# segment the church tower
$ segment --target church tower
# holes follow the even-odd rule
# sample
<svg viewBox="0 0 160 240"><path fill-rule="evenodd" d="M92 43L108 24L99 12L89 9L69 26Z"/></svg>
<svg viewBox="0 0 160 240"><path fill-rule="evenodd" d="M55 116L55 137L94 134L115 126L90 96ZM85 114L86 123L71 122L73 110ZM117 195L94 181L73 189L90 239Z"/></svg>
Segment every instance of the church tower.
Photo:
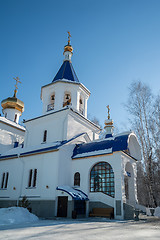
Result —
<svg viewBox="0 0 160 240"><path fill-rule="evenodd" d="M2 108L2 112L3 112L5 118L14 122L18 124L19 122L19 118L22 114L22 113L24 110L24 103L20 100L18 99L16 95L17 95L17 91L18 87L17 86L18 82L20 82L18 77L13 79L17 80L16 81L16 83L13 97L9 97L6 99L2 100L1 104Z"/></svg>
<svg viewBox="0 0 160 240"><path fill-rule="evenodd" d="M71 46L70 39L71 35L68 31L68 43L64 48L64 53L63 51L64 59L63 63L61 66L59 70L51 83L42 87L41 92L41 98L43 102L43 113L44 115L51 112L51 111L55 111L68 107L70 107L75 110L81 114L86 118L87 118L87 102L90 95L89 91L84 85L80 83L72 65L71 58L73 54L73 47Z"/></svg>

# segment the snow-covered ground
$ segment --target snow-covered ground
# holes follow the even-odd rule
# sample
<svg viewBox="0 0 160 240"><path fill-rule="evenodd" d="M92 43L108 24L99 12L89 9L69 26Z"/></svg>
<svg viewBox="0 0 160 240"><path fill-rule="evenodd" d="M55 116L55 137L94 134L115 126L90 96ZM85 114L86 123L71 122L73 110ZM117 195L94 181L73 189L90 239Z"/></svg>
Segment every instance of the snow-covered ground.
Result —
<svg viewBox="0 0 160 240"><path fill-rule="evenodd" d="M34 222L39 220L38 217L30 213L26 208L18 207L11 207L9 208L1 208L0 211L0 226L7 225L16 224L21 223Z"/></svg>
<svg viewBox="0 0 160 240"><path fill-rule="evenodd" d="M81 220L75 219L77 220L41 220L37 222L31 223L3 226L0 227L0 239L4 240L27 240L31 239L38 240L84 240L111 240L134 240L138 239L143 240L158 240L160 237L160 222L151 222L147 223L144 221L134 222L136 221L111 221L104 219L97 219Z"/></svg>
<svg viewBox="0 0 160 240"><path fill-rule="evenodd" d="M107 239L118 240L134 240L138 239L143 240L155 240L160 239L160 218L142 216L144 220L136 221L122 221L110 220L103 218L73 219L40 220L34 215L29 213L26 209L20 208L10 208L6 209L0 209L0 239L4 240L25 240L29 239L40 240L63 240L92 240L103 240ZM149 218L147 220L144 218Z"/></svg>

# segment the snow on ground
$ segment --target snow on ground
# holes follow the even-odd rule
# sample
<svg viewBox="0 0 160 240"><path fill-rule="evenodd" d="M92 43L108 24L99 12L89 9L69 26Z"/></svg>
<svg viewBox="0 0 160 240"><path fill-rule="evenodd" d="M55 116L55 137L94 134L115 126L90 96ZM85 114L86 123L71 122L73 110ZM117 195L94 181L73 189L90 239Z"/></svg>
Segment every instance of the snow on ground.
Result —
<svg viewBox="0 0 160 240"><path fill-rule="evenodd" d="M124 221L108 220L104 218L90 218L86 219L70 219L44 220L40 220L37 222L12 225L4 226L0 226L0 239L4 240L28 240L32 239L37 240L82 240L111 240L138 240L136 239L145 240L158 240L160 236L160 222L158 219L151 221L142 220L138 221Z"/></svg>
<svg viewBox="0 0 160 240"><path fill-rule="evenodd" d="M0 226L2 225L15 224L22 223L33 222L38 221L38 217L33 214L30 213L26 208L18 207L12 207L8 208L1 208L0 211Z"/></svg>
<svg viewBox="0 0 160 240"><path fill-rule="evenodd" d="M111 240L134 240L138 239L143 240L155 240L160 239L160 218L156 217L149 217L142 215L140 221L128 220L130 221L124 220L126 221L111 220L104 218L96 218L74 219L64 219L59 218L55 220L40 220L34 215L28 212L28 210L23 208L17 207L12 207L10 208L0 209L0 240L28 240L32 239L37 240L75 240Z"/></svg>

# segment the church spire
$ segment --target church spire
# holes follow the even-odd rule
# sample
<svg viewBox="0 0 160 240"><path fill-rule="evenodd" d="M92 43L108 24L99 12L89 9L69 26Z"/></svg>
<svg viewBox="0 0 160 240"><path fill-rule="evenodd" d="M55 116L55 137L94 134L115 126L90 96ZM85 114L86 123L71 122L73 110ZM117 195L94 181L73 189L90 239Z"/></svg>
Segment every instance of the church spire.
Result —
<svg viewBox="0 0 160 240"><path fill-rule="evenodd" d="M104 128L106 133L105 138L112 137L113 131L113 121L114 120L110 119L110 109L108 104L107 106L108 112L108 116L106 121L105 119L105 127Z"/></svg>
<svg viewBox="0 0 160 240"><path fill-rule="evenodd" d="M68 33L68 44L64 46L64 50L63 54L65 58L64 61L70 61L71 63L71 58L73 54L73 48L70 43L70 40L71 36L70 32L66 32Z"/></svg>

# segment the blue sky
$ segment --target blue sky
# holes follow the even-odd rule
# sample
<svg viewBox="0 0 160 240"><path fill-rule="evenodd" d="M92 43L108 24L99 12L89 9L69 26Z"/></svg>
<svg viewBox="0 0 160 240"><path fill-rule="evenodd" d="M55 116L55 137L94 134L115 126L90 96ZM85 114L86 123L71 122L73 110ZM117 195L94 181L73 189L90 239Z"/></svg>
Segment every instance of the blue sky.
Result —
<svg viewBox="0 0 160 240"><path fill-rule="evenodd" d="M71 41L74 51L72 59L72 63L79 79L92 93L88 102L88 112L90 117L96 116L100 121L102 127L107 116L106 105L110 104L111 112L111 116L117 126L122 130L129 128L128 119L128 115L124 108L123 104L126 103L128 96L128 88L133 80L140 80L148 84L152 89L154 94L159 93L160 85L160 0L154 0L66 0L0 0L0 78L1 100L13 95L14 87L15 83L13 77L19 76L22 83L19 88L17 97L25 102L25 111L21 119L28 119L36 116L42 114L42 104L40 98L40 91L42 86L51 82L63 62L63 48L67 43L67 31L70 31L72 36Z"/></svg>

